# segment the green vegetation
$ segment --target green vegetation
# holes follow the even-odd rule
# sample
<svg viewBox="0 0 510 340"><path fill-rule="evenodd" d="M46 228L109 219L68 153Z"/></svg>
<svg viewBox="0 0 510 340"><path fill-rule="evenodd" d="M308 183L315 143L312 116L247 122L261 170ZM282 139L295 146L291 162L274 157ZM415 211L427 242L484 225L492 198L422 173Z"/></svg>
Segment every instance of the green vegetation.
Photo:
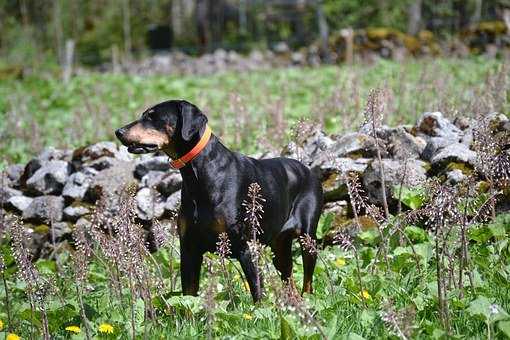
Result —
<svg viewBox="0 0 510 340"><path fill-rule="evenodd" d="M508 113L507 95L509 88L508 70L500 61L478 58L465 60L449 59L396 62L382 60L372 65L334 66L309 69L285 69L245 73L231 73L208 76L157 76L145 77L110 74L87 73L75 77L67 84L48 74L28 77L20 81L12 79L0 80L0 136L3 142L0 147L3 160L10 163L26 161L45 146L75 147L103 140L114 140L113 129L133 119L147 107L163 100L181 98L195 103L207 113L215 133L219 135L233 148L250 152L260 149L267 150L270 143L280 146L288 129L299 119L305 117L323 121L327 132L339 132L357 129L362 119L361 113L369 89L379 87L387 89L388 124L413 123L416 117L425 111L439 110L448 115L468 115L480 108ZM252 143L258 137L267 139L268 143Z"/></svg>
<svg viewBox="0 0 510 340"><path fill-rule="evenodd" d="M304 300L296 299L292 292L282 287L268 252L262 252L261 260L265 281L266 296L260 304L253 305L238 263L226 260L221 254L208 254L205 260L199 297L181 296L179 292L177 236L173 235L163 240L163 248L150 256L137 251L141 245L137 234L140 229L125 216L130 206L129 201L124 201L126 208L106 223L123 222L115 227L130 233L126 240L91 235L93 242L89 243L82 237L82 247L74 256L62 245L56 261L40 260L34 265L39 274L31 276L35 269L23 262L19 239L23 226L15 224L11 232L15 255L24 272L17 271L10 248L5 243L0 249L6 260L5 278L9 293L10 308L6 307L5 292L1 289L0 316L4 328L0 335L7 334L7 329L25 338L40 338L44 321L42 312L32 313L26 297L28 293L36 307L43 309L47 317L49 332L56 338L84 339L86 330L80 310L84 311L88 321L90 334L96 338L125 339L136 333L138 338L212 338L321 339L321 334L331 339L350 339L423 338L444 339L452 337L500 339L510 336L510 284L510 255L508 244L510 233L510 215L500 215L493 222L469 225L467 235L459 228L443 227L441 233L424 229L424 224L406 225L401 234L395 228L401 216L393 219L381 235L374 228L363 231L355 240L345 236L337 239L340 245L320 250L314 281L315 294L304 296ZM438 277L443 289L447 289L449 336L447 336L438 301ZM468 243L469 260L464 266L458 267L456 248ZM301 259L297 248L294 253L294 276L299 288L302 281ZM422 199L432 217L438 207L424 195ZM322 233L328 230L331 219L324 218L319 227ZM457 270L462 269L463 281L458 282ZM445 272L437 273L438 258ZM458 242L460 235L467 236L467 243ZM438 247L437 236L446 243ZM409 188L403 196L413 195ZM92 256L87 264L87 253ZM146 298L136 298L140 294Z"/></svg>
<svg viewBox="0 0 510 340"><path fill-rule="evenodd" d="M330 339L459 338L510 339L510 214L494 215L492 195L508 201L508 183L503 181L498 188L490 186L479 193L475 184L399 189L394 191L408 210L399 215L382 217L361 198L355 206L365 206L357 224L370 226L353 238L343 236L334 238L338 245L317 249L319 257L314 279L315 293L300 300L281 284L267 251L261 254L266 296L260 304L253 305L238 263L224 259L220 254L208 254L204 264L199 297L180 296L178 239L173 228L163 231L162 249L152 255L145 251L141 227L132 220L133 203L129 197L121 197L121 212L113 216L103 213L99 204L94 221L127 237L112 237L96 224L85 231L91 238L84 238L77 227L73 236L82 246L74 250L68 242L61 242L49 259L39 259L33 268L27 258L22 240L29 239L22 224L15 222L0 245L0 253L5 261L5 271L0 260L0 339L10 331L24 338L41 338L45 324L53 337L59 339L84 339L87 325L92 338L126 339L136 332L137 338L221 338L320 339L322 335ZM336 133L355 129L360 125L368 91L375 87L384 88L388 124L412 123L422 111L439 110L451 116L496 111L509 113L509 73L505 65L495 60L477 59L424 60L399 63L382 61L375 64L309 69L286 69L249 73L178 77L138 77L108 74L83 74L64 84L49 75L0 81L1 152L6 162L25 161L42 148L48 146L72 147L105 139L113 140L113 129L134 118L149 105L170 98L186 98L206 110L213 128L231 147L249 152L276 147L287 140L290 126L302 117L323 120L326 130ZM319 225L319 236L324 237L331 232L334 216L324 214ZM297 247L294 252L294 279L300 289L302 281L301 259ZM35 238L50 231L45 225L37 227Z"/></svg>

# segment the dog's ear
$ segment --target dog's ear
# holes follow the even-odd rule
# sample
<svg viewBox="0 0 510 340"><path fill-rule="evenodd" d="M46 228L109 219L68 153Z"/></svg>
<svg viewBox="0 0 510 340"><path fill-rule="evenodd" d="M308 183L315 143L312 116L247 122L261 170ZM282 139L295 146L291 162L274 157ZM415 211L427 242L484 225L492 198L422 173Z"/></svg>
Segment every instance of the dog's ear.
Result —
<svg viewBox="0 0 510 340"><path fill-rule="evenodd" d="M199 132L202 127L206 124L208 120L206 116L194 105L186 101L180 101L180 109L182 122L181 129L181 135L184 141L190 141L193 135Z"/></svg>

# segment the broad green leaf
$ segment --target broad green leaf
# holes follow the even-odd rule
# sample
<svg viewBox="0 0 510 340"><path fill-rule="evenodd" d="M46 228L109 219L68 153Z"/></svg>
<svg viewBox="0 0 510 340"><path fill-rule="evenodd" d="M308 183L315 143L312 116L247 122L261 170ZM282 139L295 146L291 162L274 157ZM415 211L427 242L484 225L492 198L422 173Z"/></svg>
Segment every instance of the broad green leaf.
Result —
<svg viewBox="0 0 510 340"><path fill-rule="evenodd" d="M428 236L427 232L423 229L415 226L408 226L403 230L408 238L415 243L419 243L424 242L428 240Z"/></svg>
<svg viewBox="0 0 510 340"><path fill-rule="evenodd" d="M366 328L370 328L372 325L376 317L377 316L375 311L366 309L364 309L361 314L360 319L361 324Z"/></svg>
<svg viewBox="0 0 510 340"><path fill-rule="evenodd" d="M334 315L332 319L328 322L328 327L326 331L328 333L326 334L328 339L334 339L338 330L338 316L336 315Z"/></svg>
<svg viewBox="0 0 510 340"><path fill-rule="evenodd" d="M56 273L57 269L56 262L51 260L40 259L35 263L36 267L41 273L46 274L51 274Z"/></svg>
<svg viewBox="0 0 510 340"><path fill-rule="evenodd" d="M442 339L446 338L446 332L444 330L436 328L436 329L433 330L432 335L432 339Z"/></svg>
<svg viewBox="0 0 510 340"><path fill-rule="evenodd" d="M365 338L353 332L352 332L348 334L346 339L349 340L365 340Z"/></svg>
<svg viewBox="0 0 510 340"><path fill-rule="evenodd" d="M317 237L320 239L324 237L331 228L335 215L332 213L327 213L323 215L320 218L317 230Z"/></svg>
<svg viewBox="0 0 510 340"><path fill-rule="evenodd" d="M502 238L506 236L506 233L505 226L499 223L493 223L488 226L488 228L491 232L493 237L494 237L498 239Z"/></svg>
<svg viewBox="0 0 510 340"><path fill-rule="evenodd" d="M510 338L510 321L506 321L507 320L503 321L499 321L497 325L500 330L509 338Z"/></svg>
<svg viewBox="0 0 510 340"><path fill-rule="evenodd" d="M479 296L479 297L471 302L467 310L470 315L475 316L482 316L483 318L492 322L508 318L508 315L504 309L500 306L491 302L487 297L483 296Z"/></svg>
<svg viewBox="0 0 510 340"><path fill-rule="evenodd" d="M393 198L399 200L408 207L414 210L418 209L424 204L425 200L425 192L424 188L420 187L412 187L398 186L394 186L393 191Z"/></svg>
<svg viewBox="0 0 510 340"><path fill-rule="evenodd" d="M487 226L483 226L479 225L473 227L469 229L468 234L469 239L470 239L479 243L485 243L492 237L492 233Z"/></svg>
<svg viewBox="0 0 510 340"><path fill-rule="evenodd" d="M281 331L280 340L291 340L295 338L296 334L291 325L286 319L284 316L280 316L280 325Z"/></svg>
<svg viewBox="0 0 510 340"><path fill-rule="evenodd" d="M365 244L370 245L374 245L376 244L379 237L377 230L369 229L358 234L358 238Z"/></svg>

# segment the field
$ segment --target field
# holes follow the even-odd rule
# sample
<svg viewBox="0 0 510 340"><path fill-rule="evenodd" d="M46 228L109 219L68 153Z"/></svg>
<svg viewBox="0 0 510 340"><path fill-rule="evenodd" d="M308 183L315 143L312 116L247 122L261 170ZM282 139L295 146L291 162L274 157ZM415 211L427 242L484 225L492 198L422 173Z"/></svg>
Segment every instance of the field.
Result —
<svg viewBox="0 0 510 340"><path fill-rule="evenodd" d="M365 230L354 238L342 237L335 246L311 245L309 251L319 252L314 279L314 292L299 299L291 288L282 286L267 249L260 252L260 263L265 281L265 297L259 304L253 304L238 262L226 259L225 244L221 245L217 254L207 254L202 271L200 297L180 295L178 241L174 229L161 229L161 249L151 255L144 250L140 227L132 219L132 198L126 193L119 216L103 216L100 206L95 213L97 219L106 221L128 238L92 236L92 241L81 240L79 253L63 246L56 258L39 260L33 265L28 261L22 244L25 237L22 224L14 223L8 241L0 244L6 267L0 287L0 338L7 334L7 328L25 339L41 339L45 324L55 339L102 338L106 339L207 338L247 339L445 339L449 338L498 339L510 338L510 213L492 216L487 211L497 187L482 194L447 187L409 188L398 197L408 209L404 213L384 217L377 228ZM396 62L383 61L370 65L276 70L242 74L225 74L203 77L137 77L124 75L82 74L65 84L50 74L0 81L1 150L3 165L27 161L45 146L70 148L102 140L113 140L113 129L131 120L151 104L170 98L185 98L204 109L214 130L234 149L252 153L273 147L277 150L291 139L291 127L303 117L321 121L329 134L357 130L364 119L363 112L370 88L386 88L385 102L388 108L385 123L389 125L412 124L422 112L439 110L449 117L470 116L480 112L500 111L507 115L510 110L508 68L500 61L481 59L449 59ZM294 251L294 278L299 291L302 283L301 253L296 244ZM319 239L329 230L333 216L324 213L319 224Z"/></svg>
<svg viewBox="0 0 510 340"><path fill-rule="evenodd" d="M53 74L29 76L21 81L10 79L0 80L0 136L3 142L0 148L3 162L12 163L26 161L45 146L75 147L102 140L114 140L113 130L131 120L151 105L164 100L182 98L195 103L208 114L214 131L232 148L254 153L261 143L253 143L254 139L267 139L268 143L262 145L265 150L269 144L281 146L294 122L303 117L323 121L327 133L357 130L362 121L361 115L369 89L378 87L385 88L389 91L387 123L393 125L400 123L413 123L422 112L440 110L449 116L470 115L481 105L503 113L508 107L505 84L498 83L502 75L509 71L498 61L481 58L467 60L441 59L401 62L381 61L375 64L307 69L287 69L236 74L231 73L208 76L156 76L144 78L135 76L102 74L84 74L74 78L66 85Z"/></svg>

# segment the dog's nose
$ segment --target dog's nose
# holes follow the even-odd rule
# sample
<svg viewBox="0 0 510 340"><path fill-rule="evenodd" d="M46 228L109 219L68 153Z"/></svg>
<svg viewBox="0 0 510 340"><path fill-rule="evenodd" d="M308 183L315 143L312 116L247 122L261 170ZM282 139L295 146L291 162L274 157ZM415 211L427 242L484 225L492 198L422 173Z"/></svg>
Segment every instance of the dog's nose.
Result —
<svg viewBox="0 0 510 340"><path fill-rule="evenodd" d="M115 131L115 133L116 137L120 140L122 140L123 136L125 132L125 129L124 128L120 128Z"/></svg>

